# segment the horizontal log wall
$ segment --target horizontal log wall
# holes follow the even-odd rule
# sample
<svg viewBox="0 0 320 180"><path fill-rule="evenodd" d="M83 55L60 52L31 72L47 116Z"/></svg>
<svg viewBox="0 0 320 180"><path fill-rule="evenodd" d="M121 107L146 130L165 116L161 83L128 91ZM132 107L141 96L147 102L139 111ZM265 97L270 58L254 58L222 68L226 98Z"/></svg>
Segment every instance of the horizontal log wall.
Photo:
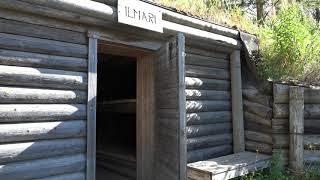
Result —
<svg viewBox="0 0 320 180"><path fill-rule="evenodd" d="M230 66L229 55L230 54L212 51L208 51L194 47L187 46L185 59L186 63L186 75L185 79L186 87L186 100L187 140L188 162L194 162L231 154L233 150L232 143L232 123L230 82Z"/></svg>
<svg viewBox="0 0 320 180"><path fill-rule="evenodd" d="M272 154L272 147L273 141L272 139L271 128L272 110L271 105L272 97L269 95L260 91L254 86L247 85L243 87L244 120L245 126L245 147L247 151L251 151L259 153Z"/></svg>
<svg viewBox="0 0 320 180"><path fill-rule="evenodd" d="M320 89L315 88L311 88L305 87L304 90L304 136L303 140L304 148L304 158L305 164L314 165L320 163L320 124L320 116L319 112L320 106ZM274 152L279 152L285 162L288 162L289 154L288 147L289 149L289 85L283 84L279 84L275 83L273 87L274 97L274 110L273 114L272 127L274 143Z"/></svg>
<svg viewBox="0 0 320 180"><path fill-rule="evenodd" d="M39 179L44 180L57 179L85 179L86 153L86 132L87 106L87 51L87 38L85 32L78 32L61 28L55 28L38 18L24 15L18 16L14 13L9 14L4 11L0 15L0 168L0 179ZM63 23L56 22L56 26Z"/></svg>

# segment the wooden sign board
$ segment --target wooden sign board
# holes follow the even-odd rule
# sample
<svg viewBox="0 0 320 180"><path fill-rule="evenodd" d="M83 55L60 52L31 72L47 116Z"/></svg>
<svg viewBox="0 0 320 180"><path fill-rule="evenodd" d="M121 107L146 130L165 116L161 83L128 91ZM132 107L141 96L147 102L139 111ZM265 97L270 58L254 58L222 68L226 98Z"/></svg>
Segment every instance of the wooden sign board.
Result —
<svg viewBox="0 0 320 180"><path fill-rule="evenodd" d="M163 33L162 13L159 8L150 4L141 1L135 0L118 0L118 22L121 23L138 27L154 31Z"/></svg>

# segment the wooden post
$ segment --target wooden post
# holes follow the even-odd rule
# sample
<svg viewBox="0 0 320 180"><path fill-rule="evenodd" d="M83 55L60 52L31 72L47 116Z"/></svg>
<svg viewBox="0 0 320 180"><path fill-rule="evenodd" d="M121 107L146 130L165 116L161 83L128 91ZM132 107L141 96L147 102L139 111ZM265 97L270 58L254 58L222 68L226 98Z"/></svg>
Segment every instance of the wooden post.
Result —
<svg viewBox="0 0 320 180"><path fill-rule="evenodd" d="M89 44L88 49L89 47L88 56L88 91L87 114L87 164L86 173L87 171L86 179L89 180L95 180L96 166L96 117L97 85L97 39L90 37L89 38Z"/></svg>
<svg viewBox="0 0 320 180"><path fill-rule="evenodd" d="M241 72L240 51L238 50L234 50L230 57L231 79L231 83L232 105L232 109L233 137L233 149L234 153L242 152L245 151L244 134L244 130L243 111L242 90Z"/></svg>
<svg viewBox="0 0 320 180"><path fill-rule="evenodd" d="M290 134L289 155L289 167L296 173L301 173L303 169L303 156L304 148L303 144L304 122L304 89L305 88L301 87L290 86L289 93L289 99L290 97L289 104L289 122Z"/></svg>

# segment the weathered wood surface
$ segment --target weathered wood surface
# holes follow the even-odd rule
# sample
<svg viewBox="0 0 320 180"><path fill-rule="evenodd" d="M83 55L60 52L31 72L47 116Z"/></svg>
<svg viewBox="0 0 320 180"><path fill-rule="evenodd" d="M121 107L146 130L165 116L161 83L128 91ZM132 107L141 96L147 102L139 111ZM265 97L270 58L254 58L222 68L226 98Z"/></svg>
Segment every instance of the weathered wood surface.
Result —
<svg viewBox="0 0 320 180"><path fill-rule="evenodd" d="M233 136L233 152L236 153L245 151L245 146L244 127L243 112L242 85L241 70L240 51L236 51L232 52L230 56L230 63L231 85L232 107L232 114Z"/></svg>
<svg viewBox="0 0 320 180"><path fill-rule="evenodd" d="M25 161L10 163L4 165L0 165L0 179L12 180L19 179L31 179L42 178L57 175L70 173L83 171L85 168L85 164L86 158L84 154L74 154L76 155L61 156L45 159L32 160L30 161Z"/></svg>
<svg viewBox="0 0 320 180"><path fill-rule="evenodd" d="M83 103L86 101L87 97L87 93L83 91L60 90L54 90L38 89L26 88L6 87L0 87L0 102L3 104L42 104L42 103L51 104L73 103L75 104L79 103Z"/></svg>
<svg viewBox="0 0 320 180"><path fill-rule="evenodd" d="M228 53L224 53L216 51L211 50L213 49L208 50L203 48L204 47L200 48L192 46L188 46L187 44L186 48L186 52L187 54L191 54L203 56L217 58L227 60L229 60L230 56Z"/></svg>
<svg viewBox="0 0 320 180"><path fill-rule="evenodd" d="M222 80L229 80L230 78L230 72L227 70L215 68L205 67L196 66L192 65L186 65L186 72L185 70L186 76L191 77L204 78L208 78Z"/></svg>
<svg viewBox="0 0 320 180"><path fill-rule="evenodd" d="M305 150L304 153L304 162L307 166L314 165L319 166L320 164L320 151L318 150Z"/></svg>
<svg viewBox="0 0 320 180"><path fill-rule="evenodd" d="M271 96L268 96L261 93L256 89L254 88L246 88L242 90L243 94L243 98L252 102L267 106L267 107L271 107L272 103L272 99Z"/></svg>
<svg viewBox="0 0 320 180"><path fill-rule="evenodd" d="M83 45L76 44L56 41L37 38L2 33L0 33L0 48L5 49L30 52L47 54L54 55L58 55L76 57L85 58L87 55L88 51L87 46Z"/></svg>
<svg viewBox="0 0 320 180"><path fill-rule="evenodd" d="M218 111L214 112L203 112L191 113L187 113L186 116L187 125L191 125L208 124L212 124L226 122L231 122L231 111Z"/></svg>
<svg viewBox="0 0 320 180"><path fill-rule="evenodd" d="M252 151L257 153L268 154L272 154L272 145L261 142L258 142L247 140L246 139L245 144L246 150Z"/></svg>
<svg viewBox="0 0 320 180"><path fill-rule="evenodd" d="M202 136L213 135L218 134L231 133L232 128L232 124L230 123L220 123L216 124L198 125L187 126L186 130L187 134L188 139L189 138Z"/></svg>
<svg viewBox="0 0 320 180"><path fill-rule="evenodd" d="M4 19L0 19L0 32L3 33L15 34L18 35L34 37L53 40L65 42L68 42L76 44L87 44L87 41L86 34L68 30L64 30L56 28L52 28L44 26L36 25L28 23Z"/></svg>
<svg viewBox="0 0 320 180"><path fill-rule="evenodd" d="M244 106L244 110L262 118L269 119L273 118L272 117L272 110L273 112L272 108L268 107L267 106L256 103L246 100L243 101Z"/></svg>
<svg viewBox="0 0 320 180"><path fill-rule="evenodd" d="M260 142L272 145L273 142L271 134L269 134L258 132L247 130L245 132L245 137L248 139L253 141Z"/></svg>
<svg viewBox="0 0 320 180"><path fill-rule="evenodd" d="M316 134L320 132L320 120L316 119L304 119L304 130L305 134ZM289 133L289 120L287 119L273 119L272 122L273 132L276 133Z"/></svg>
<svg viewBox="0 0 320 180"><path fill-rule="evenodd" d="M35 179L36 180L85 180L85 173L83 172L75 172L77 173L72 173L60 175L47 177L43 178Z"/></svg>
<svg viewBox="0 0 320 180"><path fill-rule="evenodd" d="M271 126L271 122L273 122L269 119L263 118L255 114L245 111L244 114L244 118L246 122L254 123L262 125L270 128Z"/></svg>
<svg viewBox="0 0 320 180"><path fill-rule="evenodd" d="M214 158L219 157L232 153L232 146L231 144L229 145L225 145L213 147L200 149L198 150L188 151L188 163L190 163L204 160Z"/></svg>
<svg viewBox="0 0 320 180"><path fill-rule="evenodd" d="M30 67L34 67L45 68L61 70L80 71L87 71L87 65L88 61L86 59L80 58L61 56L49 55L33 53L17 51L15 51L0 49L0 63L3 65L19 66Z"/></svg>
<svg viewBox="0 0 320 180"><path fill-rule="evenodd" d="M188 113L196 112L200 112L217 111L227 111L231 110L231 105L230 101L187 101L186 104L186 109Z"/></svg>
<svg viewBox="0 0 320 180"><path fill-rule="evenodd" d="M50 105L46 104L36 104L32 105L28 104L5 105L1 104L0 107L0 122L10 123L12 122L16 122L39 121L56 121L82 119L86 119L87 114L86 111L86 105L78 105L58 104L60 105L54 104Z"/></svg>
<svg viewBox="0 0 320 180"><path fill-rule="evenodd" d="M298 87L290 86L289 91L289 129L290 135L289 156L289 167L293 169L297 174L302 172L303 170L303 155L304 147L303 143L304 123L304 88L302 87Z"/></svg>
<svg viewBox="0 0 320 180"><path fill-rule="evenodd" d="M230 81L226 80L220 80L203 78L185 77L186 88L189 89L207 90L214 90L229 91L231 87L231 85Z"/></svg>
<svg viewBox="0 0 320 180"><path fill-rule="evenodd" d="M2 18L15 21L23 22L25 23L37 25L49 27L53 28L67 30L82 33L87 33L87 28L84 27L84 25L77 23L68 22L64 20L59 20L59 19L42 16L37 15L35 14L25 13L21 11L18 11L20 12L14 10L6 9L3 7L1 7L0 16Z"/></svg>
<svg viewBox="0 0 320 180"><path fill-rule="evenodd" d="M252 152L242 152L226 156L193 163L188 164L188 178L195 180L225 180L230 179L247 174L250 172L269 167L271 158L270 156L261 154L257 154Z"/></svg>
<svg viewBox="0 0 320 180"><path fill-rule="evenodd" d="M37 141L18 143L8 144L4 144L0 145L0 164L11 162L26 160L39 159L62 155L68 155L80 153L84 153L86 149L86 143L85 139L81 138L75 139L67 139L53 140Z"/></svg>
<svg viewBox="0 0 320 180"><path fill-rule="evenodd" d="M289 102L289 85L279 84L274 84L273 90L274 92L274 99L275 103L281 104L282 103L284 104ZM304 102L307 104L316 104L320 103L320 89L312 88L304 88Z"/></svg>
<svg viewBox="0 0 320 180"><path fill-rule="evenodd" d="M273 134L273 148L278 149L288 149L289 147L289 141L290 139L288 134Z"/></svg>
<svg viewBox="0 0 320 180"><path fill-rule="evenodd" d="M0 83L4 85L29 86L28 87L50 88L61 89L79 89L83 90L87 89L87 74L82 72L78 72L58 70L46 69L40 68L24 67L8 66L0 65Z"/></svg>
<svg viewBox="0 0 320 180"><path fill-rule="evenodd" d="M229 61L222 59L215 58L192 54L187 54L186 57L186 64L191 65L201 66L217 68L225 69L229 69L230 65L229 66Z"/></svg>
<svg viewBox="0 0 320 180"><path fill-rule="evenodd" d="M272 119L272 129L274 134L289 134L289 119Z"/></svg>
<svg viewBox="0 0 320 180"><path fill-rule="evenodd" d="M244 127L245 125L245 130L249 130L263 133L267 134L271 134L272 133L272 129L265 126L266 125L257 124L259 123L254 123L246 121L245 120Z"/></svg>
<svg viewBox="0 0 320 180"><path fill-rule="evenodd" d="M303 139L304 144L304 148L306 149L313 150L320 150L320 135L304 135L304 141Z"/></svg>
<svg viewBox="0 0 320 180"><path fill-rule="evenodd" d="M229 91L224 91L206 90L202 90L190 89L186 89L185 92L187 101L188 100L229 100L231 99L231 95Z"/></svg>
<svg viewBox="0 0 320 180"><path fill-rule="evenodd" d="M86 121L77 121L51 122L35 123L31 123L9 124L0 124L0 143L6 143L10 142L29 141L40 140L51 139L64 138L81 137L86 135Z"/></svg>
<svg viewBox="0 0 320 180"><path fill-rule="evenodd" d="M86 179L96 179L96 125L97 103L97 60L98 62L97 55L98 39L89 38L88 51L88 91L87 108L87 125L86 123L87 131L87 160Z"/></svg>
<svg viewBox="0 0 320 180"><path fill-rule="evenodd" d="M305 104L304 107L304 118L307 119L320 119L320 104ZM274 116L274 118L280 118L278 119L285 118L289 118L289 104L274 104L273 112Z"/></svg>
<svg viewBox="0 0 320 180"><path fill-rule="evenodd" d="M222 134L205 136L193 138L188 138L187 141L187 147L188 151L205 148L217 146L227 144L232 144L232 134L230 133L228 134Z"/></svg>

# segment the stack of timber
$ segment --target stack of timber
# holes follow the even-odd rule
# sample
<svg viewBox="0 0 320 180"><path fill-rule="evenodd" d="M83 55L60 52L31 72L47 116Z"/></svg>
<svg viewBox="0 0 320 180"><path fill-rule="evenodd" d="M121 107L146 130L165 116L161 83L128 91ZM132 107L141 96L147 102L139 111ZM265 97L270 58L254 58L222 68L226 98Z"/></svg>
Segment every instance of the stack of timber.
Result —
<svg viewBox="0 0 320 180"><path fill-rule="evenodd" d="M187 141L188 163L204 160L231 154L233 150L232 145L232 134L231 111L230 74L230 65L229 54L220 52L201 50L194 47L186 46L186 76L185 78L186 88L185 92L186 96L186 101Z"/></svg>
<svg viewBox="0 0 320 180"><path fill-rule="evenodd" d="M306 164L319 164L320 162L320 124L320 89L305 87L304 90L304 150L304 159ZM274 84L274 112L273 127L275 144L276 150L274 151L281 151L284 160L288 160L289 134L289 85L283 84Z"/></svg>
<svg viewBox="0 0 320 180"><path fill-rule="evenodd" d="M272 110L271 105L272 97L260 91L254 86L246 85L243 89L244 116L245 128L245 147L247 151L260 152L258 153L271 154L272 152L272 143L273 143L272 139L271 128Z"/></svg>
<svg viewBox="0 0 320 180"><path fill-rule="evenodd" d="M0 119L0 179L36 179L40 178L69 179L85 179L86 154L87 84L87 41L85 33L45 26L36 24L36 19L20 18L12 14L4 16L1 12L0 23ZM13 17L17 20L8 20Z"/></svg>

